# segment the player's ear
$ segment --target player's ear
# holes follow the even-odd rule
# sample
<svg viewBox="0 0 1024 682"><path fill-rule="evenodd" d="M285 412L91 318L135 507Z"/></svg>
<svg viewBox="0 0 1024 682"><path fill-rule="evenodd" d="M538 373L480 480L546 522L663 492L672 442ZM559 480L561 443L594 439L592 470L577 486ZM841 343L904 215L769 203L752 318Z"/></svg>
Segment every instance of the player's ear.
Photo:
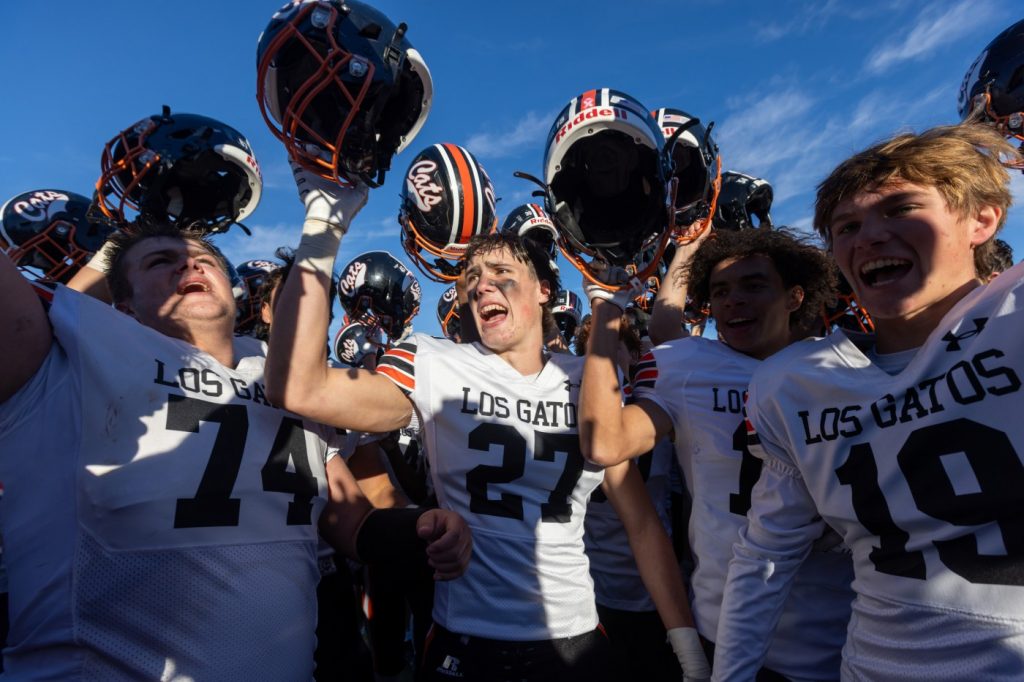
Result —
<svg viewBox="0 0 1024 682"><path fill-rule="evenodd" d="M1001 222L1003 214L1002 208L992 205L985 205L980 207L968 222L968 229L970 229L970 242L973 248L978 246L993 238Z"/></svg>
<svg viewBox="0 0 1024 682"><path fill-rule="evenodd" d="M539 280L540 289L542 297L541 304L546 304L551 301L552 294L551 287L550 283L546 280Z"/></svg>
<svg viewBox="0 0 1024 682"><path fill-rule="evenodd" d="M270 304L265 301L261 303L260 315L262 323L269 325L272 323L272 310Z"/></svg>
<svg viewBox="0 0 1024 682"><path fill-rule="evenodd" d="M787 292L787 311L791 313L799 309L803 303L805 296L805 291L800 285L793 285Z"/></svg>

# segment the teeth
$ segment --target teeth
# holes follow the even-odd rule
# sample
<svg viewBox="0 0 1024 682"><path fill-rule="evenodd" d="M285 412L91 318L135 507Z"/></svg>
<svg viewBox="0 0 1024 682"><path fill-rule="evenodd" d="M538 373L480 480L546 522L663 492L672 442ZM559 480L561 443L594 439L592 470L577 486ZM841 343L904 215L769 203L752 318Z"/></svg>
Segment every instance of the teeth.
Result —
<svg viewBox="0 0 1024 682"><path fill-rule="evenodd" d="M484 306L481 311L482 313L487 314L493 312L506 312L506 309L502 306L495 304L489 304L491 305Z"/></svg>
<svg viewBox="0 0 1024 682"><path fill-rule="evenodd" d="M910 265L909 261L904 259L888 258L880 258L868 262L862 265L860 271L861 275L866 275L886 267Z"/></svg>
<svg viewBox="0 0 1024 682"><path fill-rule="evenodd" d="M197 291L209 292L211 290L207 284L200 282L191 282L182 287L181 293L189 293Z"/></svg>

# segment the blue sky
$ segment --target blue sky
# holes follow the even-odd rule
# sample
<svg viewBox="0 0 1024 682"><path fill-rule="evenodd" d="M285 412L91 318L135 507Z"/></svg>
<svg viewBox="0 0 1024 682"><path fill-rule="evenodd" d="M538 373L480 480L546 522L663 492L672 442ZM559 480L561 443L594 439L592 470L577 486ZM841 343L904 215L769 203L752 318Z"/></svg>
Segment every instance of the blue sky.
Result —
<svg viewBox="0 0 1024 682"><path fill-rule="evenodd" d="M396 158L386 185L375 190L342 245L339 265L366 250L386 249L408 263L400 245L397 215L400 180L414 153L434 142L456 142L476 153L496 185L500 218L528 199L532 186L511 176L516 169L540 175L546 134L557 113L574 95L597 86L628 91L651 109L666 106L685 109L714 125L724 168L765 177L777 193L772 212L775 222L809 229L814 187L841 159L892 132L957 121L956 91L971 62L994 36L1020 18L1020 5L994 0L927 1L923 0L810 1L678 0L483 3L460 0L379 1L374 4L394 20L409 23L409 38L428 63L435 84L434 106L425 126L408 151ZM266 180L262 202L247 222L252 238L235 229L217 240L233 261L272 256L275 246L297 244L302 215L283 149L264 125L255 98L257 37L282 0L105 0L101 2L0 2L5 99L0 128L0 201L27 190L53 188L91 195L104 143L123 128L169 104L174 110L213 116L241 130L252 143ZM424 299L416 330L437 333L436 302L445 287L422 279ZM1003 237L1024 257L1024 209L1012 209ZM564 283L579 291L579 274L562 260ZM1024 202L1024 176L1014 173L1015 197Z"/></svg>

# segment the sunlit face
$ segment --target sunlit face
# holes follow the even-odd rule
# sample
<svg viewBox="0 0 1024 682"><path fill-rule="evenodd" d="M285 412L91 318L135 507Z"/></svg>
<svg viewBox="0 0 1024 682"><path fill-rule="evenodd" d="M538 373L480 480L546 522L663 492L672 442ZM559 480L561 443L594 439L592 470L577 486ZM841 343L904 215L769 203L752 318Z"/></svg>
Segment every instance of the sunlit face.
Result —
<svg viewBox="0 0 1024 682"><path fill-rule="evenodd" d="M125 256L125 272L132 289L132 297L117 304L118 309L131 315L145 325L171 336L181 338L196 324L225 324L229 332L235 322L236 306L228 277L217 258L199 242L171 237L155 237L138 242Z"/></svg>
<svg viewBox="0 0 1024 682"><path fill-rule="evenodd" d="M803 300L804 292L800 286L786 287L772 260L765 255L754 255L743 258L729 258L717 263L710 273L709 286L711 313L715 319L718 332L724 342L735 350L758 359L764 359L785 347L791 341L790 314L799 308Z"/></svg>
<svg viewBox="0 0 1024 682"><path fill-rule="evenodd" d="M870 313L875 320L910 319L939 304L946 303L953 293L976 280L973 248L994 235L1000 211L991 207L983 209L975 216L963 216L951 210L936 188L896 180L874 191L862 191L838 204L829 226L835 260L852 287L859 301Z"/></svg>
<svg viewBox="0 0 1024 682"><path fill-rule="evenodd" d="M542 305L548 301L550 294L548 283L538 281L530 266L515 259L508 249L501 248L476 255L468 264L466 275L468 297L482 343L492 351L500 354L506 351L519 349L528 344L537 349L541 347L543 324Z"/></svg>

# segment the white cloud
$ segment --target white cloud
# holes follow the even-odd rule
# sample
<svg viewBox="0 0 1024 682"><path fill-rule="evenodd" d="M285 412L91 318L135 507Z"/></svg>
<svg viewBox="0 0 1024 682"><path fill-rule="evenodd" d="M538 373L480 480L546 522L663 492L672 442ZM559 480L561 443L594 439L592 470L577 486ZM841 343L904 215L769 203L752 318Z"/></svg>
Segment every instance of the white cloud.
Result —
<svg viewBox="0 0 1024 682"><path fill-rule="evenodd" d="M510 156L521 152L525 149L535 148L544 138L554 119L554 115L542 115L530 110L522 119L517 122L511 130L506 129L486 131L474 134L468 139L466 146L470 151L482 158L497 158Z"/></svg>
<svg viewBox="0 0 1024 682"><path fill-rule="evenodd" d="M806 136L807 132L804 120L814 104L814 100L807 94L793 88L778 90L742 105L741 111L726 118L712 132L722 151L725 168L756 173L762 173L782 162L800 156L803 152L799 145L793 145L794 139Z"/></svg>
<svg viewBox="0 0 1024 682"><path fill-rule="evenodd" d="M793 83L775 82L764 90L730 103L734 113L724 118L714 134L721 150L724 170L736 170L767 179L774 188L773 216L779 224L788 224L805 229L809 227L815 187L835 165L846 157L900 128L911 127L919 128L921 120L928 120L937 103L949 95L948 84L913 91L880 89L867 93L851 104L836 104L842 93L832 94L825 90L815 90L813 96Z"/></svg>
<svg viewBox="0 0 1024 682"><path fill-rule="evenodd" d="M787 22L771 22L758 28L755 35L760 42L771 42L792 35L797 35L822 28L830 19L841 11L838 0L828 0L824 2L808 3Z"/></svg>
<svg viewBox="0 0 1024 682"><path fill-rule="evenodd" d="M993 8L989 3L976 0L962 0L943 11L933 5L927 6L918 16L909 32L874 50L868 58L866 65L868 72L879 73L905 61L921 59L946 44L959 38L988 21L993 12Z"/></svg>
<svg viewBox="0 0 1024 682"><path fill-rule="evenodd" d="M289 165L283 162L278 162L264 163L261 159L260 166L264 189L271 189L294 188L295 184L292 171Z"/></svg>

